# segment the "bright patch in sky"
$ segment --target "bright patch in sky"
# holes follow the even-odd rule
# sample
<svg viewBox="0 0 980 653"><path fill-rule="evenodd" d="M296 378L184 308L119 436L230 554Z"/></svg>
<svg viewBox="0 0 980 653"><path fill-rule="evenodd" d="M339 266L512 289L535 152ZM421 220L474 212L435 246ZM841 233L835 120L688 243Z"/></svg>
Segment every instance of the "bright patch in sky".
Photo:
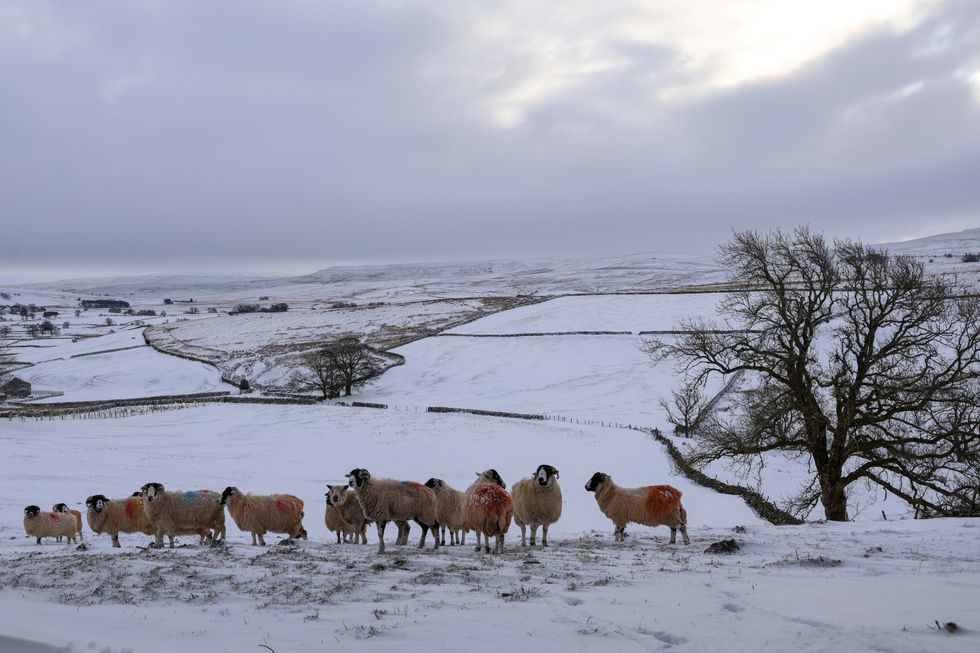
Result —
<svg viewBox="0 0 980 653"><path fill-rule="evenodd" d="M926 15L930 0L809 1L747 0L720 3L713 0L677 0L653 3L621 2L604 3L582 2L563 3L559 10L536 3L477 5L459 11L460 37L427 72L446 78L481 105L480 111L495 127L510 128L522 125L529 111L561 96L601 85L609 76L627 72L638 79L647 103L693 101L713 92L763 79L789 74L874 28L907 31Z"/></svg>

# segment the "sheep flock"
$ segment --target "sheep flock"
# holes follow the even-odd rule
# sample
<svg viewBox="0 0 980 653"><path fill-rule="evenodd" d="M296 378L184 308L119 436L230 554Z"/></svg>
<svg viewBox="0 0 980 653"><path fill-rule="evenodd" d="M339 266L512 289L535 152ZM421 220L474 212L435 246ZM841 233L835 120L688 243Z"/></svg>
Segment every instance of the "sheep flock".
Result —
<svg viewBox="0 0 980 653"><path fill-rule="evenodd" d="M326 485L324 521L328 531L336 534L337 543L367 544L367 526L373 523L377 531L379 553L385 553L384 532L389 521L397 526L396 546L407 544L413 520L422 530L417 547L423 548L431 530L434 551L445 545L448 530L450 546L465 545L465 534L472 531L476 538L475 551L499 554L504 551L504 539L513 521L520 528L522 548L528 546L526 530L530 529L530 546L537 546L537 530L541 529L540 546L548 547L548 528L561 518L563 501L557 468L543 463L529 476L514 483L509 494L502 476L493 468L477 473L473 483L462 492L434 476L425 483L374 477L366 468L355 468L346 475L347 483ZM169 489L159 482L149 482L127 497L111 500L106 494L93 494L85 500L87 524L93 533L110 535L113 547L120 547L119 533L153 535L149 547L162 548L166 537L171 549L178 535L198 535L200 544L222 544L226 538L225 511L240 530L251 534L252 545L265 546L266 533L280 533L291 539L306 538L304 501L293 494L252 495L230 486L221 491L202 489L186 491ZM655 526L668 525L671 545L675 543L678 530L688 545L687 514L681 502L681 491L666 484L629 488L617 486L609 475L598 471L585 483L585 490L594 494L600 512L613 521L615 541L622 542L627 523ZM40 544L45 536L76 543L82 536L82 513L58 502L47 514L32 504L24 510L24 531Z"/></svg>

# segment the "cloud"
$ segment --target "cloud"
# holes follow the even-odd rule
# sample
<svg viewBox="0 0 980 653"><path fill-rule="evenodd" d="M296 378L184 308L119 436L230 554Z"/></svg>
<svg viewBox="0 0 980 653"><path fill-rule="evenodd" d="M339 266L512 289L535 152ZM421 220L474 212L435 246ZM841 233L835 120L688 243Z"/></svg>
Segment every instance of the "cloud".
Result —
<svg viewBox="0 0 980 653"><path fill-rule="evenodd" d="M713 245L734 229L810 223L826 232L880 240L977 225L980 191L975 175L980 159L980 10L972 2L806 2L711 2L641 3L229 2L48 3L6 2L0 22L0 142L1 195L0 260L12 267L44 259L198 269L221 262L267 269L271 260L318 259L324 261L449 259L558 253L580 255Z"/></svg>

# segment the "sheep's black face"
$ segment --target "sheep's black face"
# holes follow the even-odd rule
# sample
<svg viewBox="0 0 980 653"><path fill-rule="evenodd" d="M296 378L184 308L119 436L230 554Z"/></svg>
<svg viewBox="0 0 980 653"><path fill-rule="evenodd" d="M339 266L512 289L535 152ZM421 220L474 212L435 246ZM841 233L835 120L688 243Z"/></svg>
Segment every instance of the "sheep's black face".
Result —
<svg viewBox="0 0 980 653"><path fill-rule="evenodd" d="M431 478L425 482L425 486L431 488L429 489L434 489L443 485L443 480L435 478Z"/></svg>
<svg viewBox="0 0 980 653"><path fill-rule="evenodd" d="M92 495L86 501L86 506L97 513L101 513L109 499L103 495ZM138 497L139 493L136 494Z"/></svg>
<svg viewBox="0 0 980 653"><path fill-rule="evenodd" d="M506 485L499 474L496 470L491 468L484 472L485 475L502 488L506 489Z"/></svg>
<svg viewBox="0 0 980 653"><path fill-rule="evenodd" d="M35 505L30 505L25 508L24 513L25 511L25 516L29 518L33 518L37 516L40 512L39 506Z"/></svg>
<svg viewBox="0 0 980 653"><path fill-rule="evenodd" d="M222 494L219 502L221 505L225 505L228 498L231 496L238 494L237 488L230 486L225 488Z"/></svg>
<svg viewBox="0 0 980 653"><path fill-rule="evenodd" d="M585 489L590 492L595 492L601 484L608 480L609 476L606 473L596 472L586 484Z"/></svg>
<svg viewBox="0 0 980 653"><path fill-rule="evenodd" d="M361 488L366 481L371 478L370 473L365 468L355 468L346 476L349 481L350 487Z"/></svg>
<svg viewBox="0 0 980 653"><path fill-rule="evenodd" d="M538 485L543 487L549 485L553 479L557 480L558 476L558 470L552 466L543 464L537 468L535 477Z"/></svg>
<svg viewBox="0 0 980 653"><path fill-rule="evenodd" d="M141 494L147 502L153 502L160 494L164 492L164 486L159 483L146 483L141 489Z"/></svg>
<svg viewBox="0 0 980 653"><path fill-rule="evenodd" d="M67 504L63 503L58 503L53 506L52 511L55 512L64 513L69 511Z"/></svg>

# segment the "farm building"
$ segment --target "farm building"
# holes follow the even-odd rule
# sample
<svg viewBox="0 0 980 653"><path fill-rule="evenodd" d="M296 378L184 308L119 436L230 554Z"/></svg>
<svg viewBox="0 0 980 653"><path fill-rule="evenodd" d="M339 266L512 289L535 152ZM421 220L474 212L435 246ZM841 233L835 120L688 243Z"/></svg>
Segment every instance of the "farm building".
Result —
<svg viewBox="0 0 980 653"><path fill-rule="evenodd" d="M11 398L20 398L30 396L32 391L32 387L30 383L19 378L15 377L0 385L0 394L4 394Z"/></svg>
<svg viewBox="0 0 980 653"><path fill-rule="evenodd" d="M42 314L44 318L54 318L59 316L59 312L55 311L46 311Z"/></svg>

